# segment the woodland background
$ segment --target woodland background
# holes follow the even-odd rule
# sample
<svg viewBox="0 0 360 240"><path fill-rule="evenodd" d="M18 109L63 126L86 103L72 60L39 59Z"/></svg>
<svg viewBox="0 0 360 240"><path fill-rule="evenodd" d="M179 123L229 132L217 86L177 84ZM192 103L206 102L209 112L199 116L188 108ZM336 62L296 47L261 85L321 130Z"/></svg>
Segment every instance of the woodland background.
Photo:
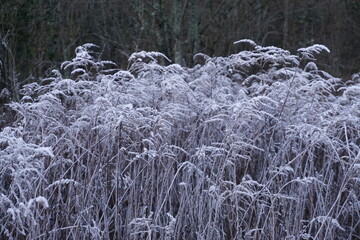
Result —
<svg viewBox="0 0 360 240"><path fill-rule="evenodd" d="M178 0L171 1L159 0L130 0L126 1L112 0L1 0L0 9L0 34L2 42L0 49L1 71L0 88L12 89L11 79L15 77L19 80L29 82L33 81L71 57L76 47L88 41L102 47L102 59L111 59L122 67L126 67L128 58L132 52L141 50L162 52L176 63L193 67L193 55L200 52L213 56L225 56L240 51L232 43L239 39L248 38L263 46L275 46L292 51L316 43L324 44L331 50L331 54L327 56L318 63L326 71L338 77L349 78L352 74L360 71L359 67L360 57L357 47L360 46L360 0L276 0L272 1L262 0Z"/></svg>

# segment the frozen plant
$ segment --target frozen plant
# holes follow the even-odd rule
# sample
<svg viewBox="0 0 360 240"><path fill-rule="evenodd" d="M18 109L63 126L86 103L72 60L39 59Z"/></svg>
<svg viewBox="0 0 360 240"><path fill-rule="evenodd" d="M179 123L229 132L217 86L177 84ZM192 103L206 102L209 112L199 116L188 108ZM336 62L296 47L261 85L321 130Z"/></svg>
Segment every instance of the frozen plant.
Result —
<svg viewBox="0 0 360 240"><path fill-rule="evenodd" d="M203 62L190 69L172 63L165 55L157 52L137 52L130 56L128 70L119 70L112 62L100 60L94 44L87 44L77 47L74 60L63 62L61 70L53 70L53 76L25 86L21 91L24 96L21 101L10 105L17 114L14 124L0 132L0 238L33 239L358 239L360 230L359 146L360 142L360 84L355 75L352 80L346 81L333 77L316 66L316 55L329 50L325 46L317 45L299 49L298 56L278 47L263 47L246 38L235 43L249 44L251 49L225 57L210 57L203 54L195 55Z"/></svg>

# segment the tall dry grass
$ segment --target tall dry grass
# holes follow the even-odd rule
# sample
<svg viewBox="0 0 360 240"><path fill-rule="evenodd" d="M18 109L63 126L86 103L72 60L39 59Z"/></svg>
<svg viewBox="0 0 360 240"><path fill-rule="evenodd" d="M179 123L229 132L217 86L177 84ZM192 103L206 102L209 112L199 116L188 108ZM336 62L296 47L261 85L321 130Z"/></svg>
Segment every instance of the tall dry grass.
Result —
<svg viewBox="0 0 360 240"><path fill-rule="evenodd" d="M175 64L165 66L158 63L169 60L158 52L137 52L130 57L128 70L120 70L111 62L94 58L94 45L86 44L77 48L75 59L63 63L62 69L53 71L54 76L25 86L22 90L23 97L20 103L12 103L12 108L17 111L17 122L0 132L0 214L1 238L7 239L359 239L360 225L359 177L360 171L359 150L360 128L360 84L355 80L345 82L317 69L314 56L328 48L318 45L300 50L296 56L280 48L258 46L250 40L246 40L254 49L229 56L213 58L200 54L195 57L203 58L205 63L189 69Z"/></svg>

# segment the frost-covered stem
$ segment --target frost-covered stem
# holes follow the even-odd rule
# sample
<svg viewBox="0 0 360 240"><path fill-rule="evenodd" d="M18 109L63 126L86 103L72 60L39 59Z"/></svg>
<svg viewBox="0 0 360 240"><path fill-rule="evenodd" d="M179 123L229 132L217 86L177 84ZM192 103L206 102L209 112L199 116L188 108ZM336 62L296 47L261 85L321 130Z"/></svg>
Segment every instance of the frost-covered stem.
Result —
<svg viewBox="0 0 360 240"><path fill-rule="evenodd" d="M356 162L356 160L360 155L360 151L352 162L350 167L346 172L344 177L343 175L343 179L335 200L327 213L326 218L331 218L331 215L338 215L333 211L338 210L338 203L343 193L346 189L346 185L348 184L349 176L351 174L352 170L353 167ZM349 159L351 159L351 154L349 144L348 134L346 122L344 122L343 125L346 143ZM320 234L322 233L322 230L325 226L327 221L322 221L322 222L315 236L314 235L314 239L318 239ZM323 237L326 238L327 236L328 230L327 228L325 234ZM330 222L329 225L331 224Z"/></svg>

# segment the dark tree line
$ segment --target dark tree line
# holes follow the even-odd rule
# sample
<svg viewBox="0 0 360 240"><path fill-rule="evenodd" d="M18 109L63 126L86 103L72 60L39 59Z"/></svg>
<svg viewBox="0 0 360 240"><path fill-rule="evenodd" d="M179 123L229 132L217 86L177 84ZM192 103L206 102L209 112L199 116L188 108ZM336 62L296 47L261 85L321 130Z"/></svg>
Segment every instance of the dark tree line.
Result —
<svg viewBox="0 0 360 240"><path fill-rule="evenodd" d="M132 52L140 50L154 50L162 52L175 62L182 65L193 66L194 62L193 58L194 54L202 52L211 56L228 55L242 50L232 44L238 39L249 38L262 45L272 45L293 50L316 43L324 44L333 52L321 60L322 68L336 76L347 78L354 73L359 72L360 55L357 48L360 44L360 0L277 0L273 1L259 0L176 0L172 1L158 0L131 0L127 1L111 0L2 0L0 6L0 32L2 41L0 50L1 70L1 89L6 87L14 94L13 99L17 99L17 90L22 83L34 81L38 77L43 76L62 61L70 58L75 47L86 42L91 42L103 47L101 58L113 60L126 69L127 59Z"/></svg>

